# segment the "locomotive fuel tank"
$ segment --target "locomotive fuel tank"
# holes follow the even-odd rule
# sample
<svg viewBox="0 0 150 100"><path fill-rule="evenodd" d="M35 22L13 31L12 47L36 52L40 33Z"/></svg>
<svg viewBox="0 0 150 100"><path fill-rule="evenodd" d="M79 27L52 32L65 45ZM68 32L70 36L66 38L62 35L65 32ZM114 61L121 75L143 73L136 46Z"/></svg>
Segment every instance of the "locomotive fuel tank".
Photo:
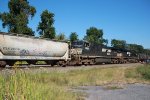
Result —
<svg viewBox="0 0 150 100"><path fill-rule="evenodd" d="M62 59L68 59L68 44L64 42L58 42L50 40L41 39L37 38L29 38L22 36L7 35L3 33L0 33L0 50L1 54L0 59L19 59L23 58L34 59L51 59L55 58Z"/></svg>

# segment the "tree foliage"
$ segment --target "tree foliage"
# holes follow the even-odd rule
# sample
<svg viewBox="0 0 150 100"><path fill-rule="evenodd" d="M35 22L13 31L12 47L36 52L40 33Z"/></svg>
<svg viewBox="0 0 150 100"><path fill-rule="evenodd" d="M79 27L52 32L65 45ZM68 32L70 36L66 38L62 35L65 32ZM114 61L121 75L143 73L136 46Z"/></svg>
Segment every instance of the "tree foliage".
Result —
<svg viewBox="0 0 150 100"><path fill-rule="evenodd" d="M137 53L143 53L144 51L144 49L142 45L132 44L127 44L127 49L130 50L135 51Z"/></svg>
<svg viewBox="0 0 150 100"><path fill-rule="evenodd" d="M106 43L107 45L108 41L109 40L103 39L103 30L99 29L98 29L95 27L90 27L90 28L86 30L86 37L85 35L84 39L91 43L102 44Z"/></svg>
<svg viewBox="0 0 150 100"><path fill-rule="evenodd" d="M103 39L103 44L107 46L108 44L108 39Z"/></svg>
<svg viewBox="0 0 150 100"><path fill-rule="evenodd" d="M150 55L150 49L144 49L144 53L148 55Z"/></svg>
<svg viewBox="0 0 150 100"><path fill-rule="evenodd" d="M8 3L9 12L5 12L1 14L0 15L0 21L1 19L3 23L2 24L2 25L4 29L7 25L8 31L9 32L13 32L19 34L34 35L34 33L31 28L30 28L27 26L29 22L29 17L31 17L31 18L35 15L36 11L36 9L32 6L30 6L28 1L26 0L10 0Z"/></svg>
<svg viewBox="0 0 150 100"><path fill-rule="evenodd" d="M76 32L71 32L70 37L70 41L73 42L73 41L78 40L78 36Z"/></svg>
<svg viewBox="0 0 150 100"><path fill-rule="evenodd" d="M55 28L53 27L54 21L54 14L50 12L47 10L46 10L42 12L41 17L41 23L40 21L37 29L38 32L39 30L39 33L42 37L47 38L54 39L55 37L56 32L55 34Z"/></svg>
<svg viewBox="0 0 150 100"><path fill-rule="evenodd" d="M58 34L55 38L58 40L65 40L66 38L65 39L65 34L63 33Z"/></svg>
<svg viewBox="0 0 150 100"><path fill-rule="evenodd" d="M125 49L126 47L126 41L124 40L120 40L112 39L111 42L111 46L118 48L122 48Z"/></svg>

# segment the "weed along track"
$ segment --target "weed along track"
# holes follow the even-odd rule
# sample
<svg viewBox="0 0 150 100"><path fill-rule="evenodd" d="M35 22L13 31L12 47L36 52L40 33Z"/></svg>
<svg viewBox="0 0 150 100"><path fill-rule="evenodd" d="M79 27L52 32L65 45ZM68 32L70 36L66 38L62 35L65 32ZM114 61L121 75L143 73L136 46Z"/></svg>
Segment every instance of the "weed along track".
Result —
<svg viewBox="0 0 150 100"><path fill-rule="evenodd" d="M36 70L34 71L39 70L43 71L41 70L54 71L52 70L64 71L64 72L72 70L77 70L84 69L82 70L86 69L84 70L88 69L95 68L100 68L115 67L129 67L143 65L139 63L131 63L129 64L112 64L98 65L91 65L83 66L85 65L79 66L69 66L63 67L53 66L53 67L49 65L29 65L31 66L27 65L15 66L8 66L4 68L1 68L0 71L11 70L21 69L22 70L29 70L30 71L31 70L33 71Z"/></svg>

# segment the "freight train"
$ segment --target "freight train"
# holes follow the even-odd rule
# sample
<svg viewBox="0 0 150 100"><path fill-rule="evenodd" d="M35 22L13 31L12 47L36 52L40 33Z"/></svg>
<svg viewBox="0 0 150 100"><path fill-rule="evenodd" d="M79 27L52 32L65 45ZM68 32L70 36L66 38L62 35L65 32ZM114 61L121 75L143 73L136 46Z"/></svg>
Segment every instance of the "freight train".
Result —
<svg viewBox="0 0 150 100"><path fill-rule="evenodd" d="M111 47L104 46L95 44L91 44L86 41L75 41L70 44L71 43L65 42L60 42L52 40L26 36L24 35L20 35L12 33L8 33L0 32L0 67L4 67L7 65L12 66L14 65L16 61L25 61L29 64L37 64L37 61L43 61L47 64L52 66L56 65L60 66L73 65L86 65L90 64L91 65L101 63L123 63L134 62L138 62L141 60L138 55L131 51L123 49L119 49ZM142 59L144 60L148 58L145 55Z"/></svg>

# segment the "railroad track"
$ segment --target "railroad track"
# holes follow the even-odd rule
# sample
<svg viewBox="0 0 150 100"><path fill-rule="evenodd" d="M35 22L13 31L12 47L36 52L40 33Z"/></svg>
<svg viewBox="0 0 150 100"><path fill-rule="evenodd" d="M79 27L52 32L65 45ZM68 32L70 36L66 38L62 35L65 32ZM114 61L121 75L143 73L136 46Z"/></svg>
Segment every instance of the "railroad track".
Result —
<svg viewBox="0 0 150 100"><path fill-rule="evenodd" d="M64 70L69 71L67 70L81 69L85 69L96 68L100 68L115 67L130 67L142 65L141 63L130 63L128 64L108 64L94 65L88 65L84 66L86 65L78 66L69 66L63 67L53 66L53 67L50 65L28 65L14 66L16 67L12 66L7 66L4 68L0 68L0 71L10 69L10 70L19 69L34 69L32 70L37 69L43 69L54 70L52 69L57 70Z"/></svg>

